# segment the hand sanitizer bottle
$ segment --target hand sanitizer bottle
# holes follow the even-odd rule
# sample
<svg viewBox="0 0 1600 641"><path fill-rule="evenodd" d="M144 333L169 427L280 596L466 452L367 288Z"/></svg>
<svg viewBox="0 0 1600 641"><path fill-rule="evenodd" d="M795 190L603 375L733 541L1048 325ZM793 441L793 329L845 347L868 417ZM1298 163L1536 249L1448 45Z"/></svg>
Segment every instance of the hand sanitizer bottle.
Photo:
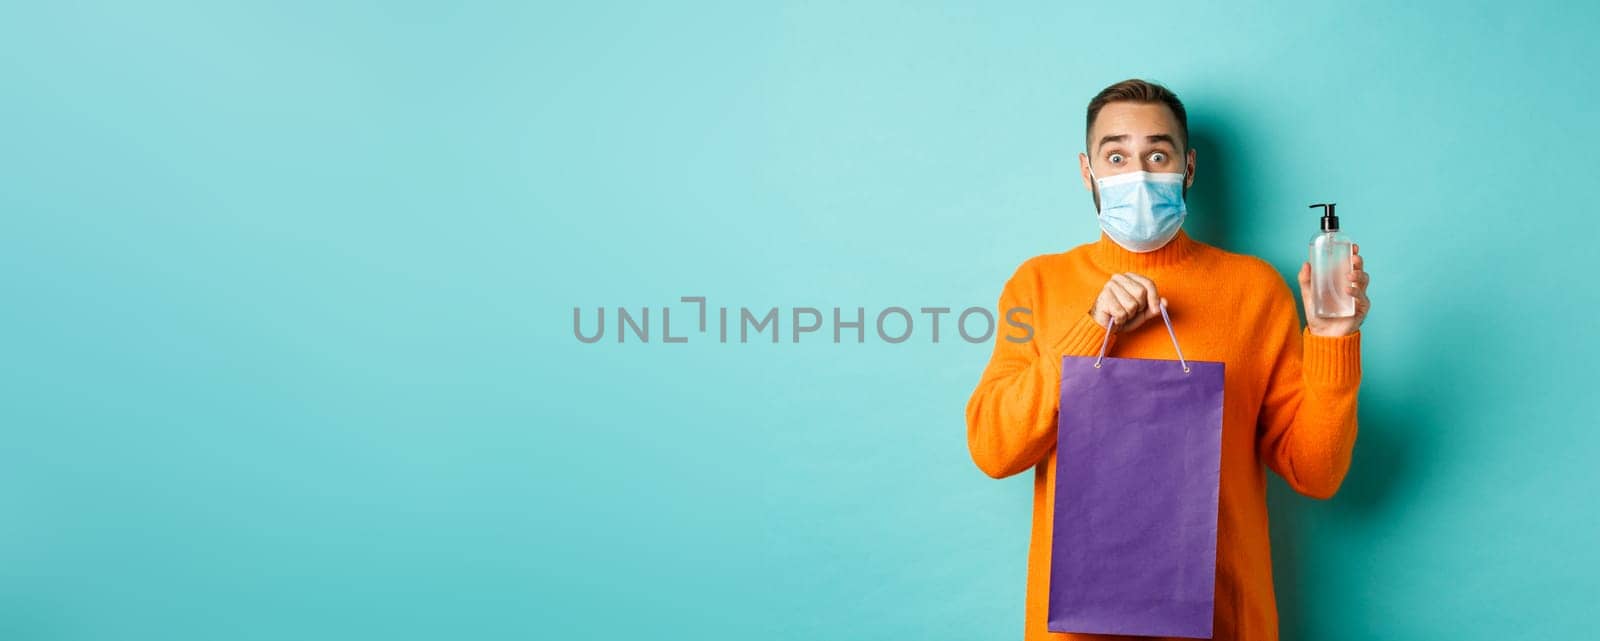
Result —
<svg viewBox="0 0 1600 641"><path fill-rule="evenodd" d="M1351 267L1353 255L1351 238L1340 232L1339 221L1335 213L1335 203L1311 204L1312 209L1320 207L1325 210L1321 220L1321 232L1311 239L1309 260L1312 273L1312 289L1314 313L1319 317L1328 318L1355 316L1355 301L1349 290Z"/></svg>

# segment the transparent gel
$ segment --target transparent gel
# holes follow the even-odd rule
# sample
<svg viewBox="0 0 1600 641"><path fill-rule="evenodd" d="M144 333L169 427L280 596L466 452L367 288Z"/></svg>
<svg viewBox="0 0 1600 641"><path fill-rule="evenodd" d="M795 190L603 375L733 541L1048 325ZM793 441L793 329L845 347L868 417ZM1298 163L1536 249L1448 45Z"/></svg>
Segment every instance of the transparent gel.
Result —
<svg viewBox="0 0 1600 641"><path fill-rule="evenodd" d="M1350 317L1355 315L1355 300L1349 289L1353 257L1353 239L1339 231L1339 223L1333 203L1311 205L1311 208L1325 207L1325 213L1321 222L1321 231L1311 239L1309 257L1312 274L1312 306L1314 315L1324 318Z"/></svg>

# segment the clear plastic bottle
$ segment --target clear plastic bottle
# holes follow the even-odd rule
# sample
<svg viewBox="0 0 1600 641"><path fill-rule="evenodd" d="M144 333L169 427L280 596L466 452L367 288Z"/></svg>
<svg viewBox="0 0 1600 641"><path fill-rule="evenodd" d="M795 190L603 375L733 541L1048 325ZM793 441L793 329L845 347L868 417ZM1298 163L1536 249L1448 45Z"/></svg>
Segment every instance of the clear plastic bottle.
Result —
<svg viewBox="0 0 1600 641"><path fill-rule="evenodd" d="M1311 208L1325 208L1321 221L1321 232L1311 239L1309 260L1312 273L1312 292L1314 313L1319 317L1328 318L1349 317L1355 315L1355 301L1349 290L1349 279L1353 255L1353 240L1348 236L1341 233L1334 203L1311 204Z"/></svg>

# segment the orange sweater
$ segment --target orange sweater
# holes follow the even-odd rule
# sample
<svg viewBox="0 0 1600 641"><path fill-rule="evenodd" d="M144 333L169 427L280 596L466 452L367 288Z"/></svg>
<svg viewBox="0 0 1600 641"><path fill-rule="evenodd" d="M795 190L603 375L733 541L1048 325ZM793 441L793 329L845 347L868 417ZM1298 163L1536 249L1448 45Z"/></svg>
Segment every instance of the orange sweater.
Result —
<svg viewBox="0 0 1600 641"><path fill-rule="evenodd" d="M991 358L967 406L968 445L975 464L992 478L1004 478L1034 467L1034 495L1024 623L1026 640L1120 639L1111 635L1049 633L1047 629L1061 356L1096 356L1105 332L1087 313L1111 272L1134 272L1149 277L1167 302L1171 320L1186 359L1225 362L1225 377L1213 639L1263 641L1279 638L1271 563L1264 463L1300 493L1323 500L1334 495L1348 469L1357 432L1356 411L1360 375L1359 332L1343 337L1319 337L1299 328L1299 297L1267 262L1198 242L1182 231L1165 247L1143 254L1126 251L1105 236L1062 253L1038 256L1023 263L1005 285L998 306L1001 314L1014 307L1031 308L1032 341L1017 344L1004 338L1025 333L1007 324L996 338ZM1112 334L1108 356L1175 359L1165 328L1158 318L1127 334Z"/></svg>

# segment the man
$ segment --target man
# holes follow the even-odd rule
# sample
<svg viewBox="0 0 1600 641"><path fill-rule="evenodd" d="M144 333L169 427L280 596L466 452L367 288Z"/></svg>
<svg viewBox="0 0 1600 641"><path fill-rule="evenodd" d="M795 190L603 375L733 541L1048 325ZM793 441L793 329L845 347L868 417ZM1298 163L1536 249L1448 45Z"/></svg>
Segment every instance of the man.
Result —
<svg viewBox="0 0 1600 641"><path fill-rule="evenodd" d="M1302 265L1298 279L1309 325L1302 330L1291 290L1270 264L1256 257L1232 253L1190 238L1180 227L1186 213L1182 200L1196 176L1196 151L1190 147L1185 109L1174 93L1157 84L1131 79L1105 88L1088 103L1086 149L1079 159L1083 184L1093 197L1103 231L1098 241L1025 261L1003 287L998 310L1030 309L1031 340L1020 342L998 338L989 362L967 406L968 445L975 464L992 478L1003 478L1034 468L1034 499L1025 609L1025 639L1109 639L1122 637L1050 632L1047 628L1059 403L1072 402L1072 390L1059 389L1062 356L1092 356L1109 340L1108 354L1131 358L1173 359L1172 345L1159 318L1164 303L1187 359L1225 362L1225 374L1213 638L1249 641L1276 640L1278 631L1265 496L1265 463L1300 494L1326 500L1336 492L1348 469L1357 432L1360 327L1370 308L1363 258L1355 255L1347 289L1356 300L1354 317L1325 319L1310 312L1310 263Z"/></svg>

